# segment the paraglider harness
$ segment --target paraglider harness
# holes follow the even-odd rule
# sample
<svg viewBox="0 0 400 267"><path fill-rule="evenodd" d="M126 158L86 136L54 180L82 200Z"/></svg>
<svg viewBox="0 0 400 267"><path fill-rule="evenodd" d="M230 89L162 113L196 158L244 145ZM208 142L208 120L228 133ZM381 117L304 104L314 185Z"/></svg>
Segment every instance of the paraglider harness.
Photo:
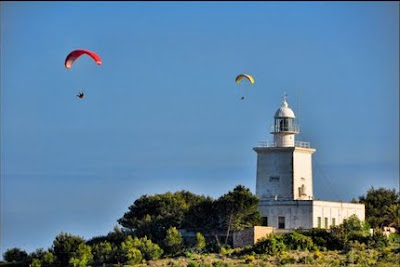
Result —
<svg viewBox="0 0 400 267"><path fill-rule="evenodd" d="M83 99L85 96L86 95L82 92L79 92L76 96L81 99Z"/></svg>

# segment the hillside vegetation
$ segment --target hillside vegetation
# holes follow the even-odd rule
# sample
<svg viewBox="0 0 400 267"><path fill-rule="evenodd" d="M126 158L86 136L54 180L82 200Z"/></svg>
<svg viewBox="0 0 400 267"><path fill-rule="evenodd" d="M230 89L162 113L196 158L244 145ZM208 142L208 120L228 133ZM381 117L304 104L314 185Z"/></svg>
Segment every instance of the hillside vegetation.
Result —
<svg viewBox="0 0 400 267"><path fill-rule="evenodd" d="M330 266L399 266L400 245L399 226L400 222L399 195L396 191L382 188L376 189L372 187L366 194L353 201L366 204L366 221L362 222L355 216L350 217L340 225L332 228L328 231L324 229L314 229L310 230L300 229L290 233L268 235L253 246L234 249L230 248L232 232L260 224L261 217L257 209L259 200L246 188L240 185L217 199L197 195L187 191L171 192L151 196L143 195L133 203L118 221L122 228L117 226L106 235L94 237L89 240L69 233L61 233L56 236L50 248L46 249L40 248L30 254L19 248L8 248L3 255L5 261L0 266L189 266L193 267L208 266L275 266L279 265ZM397 233L385 236L381 230L383 226L390 226L397 229ZM193 236L184 238L178 229L194 232ZM374 233L370 234L370 228L374 228Z"/></svg>

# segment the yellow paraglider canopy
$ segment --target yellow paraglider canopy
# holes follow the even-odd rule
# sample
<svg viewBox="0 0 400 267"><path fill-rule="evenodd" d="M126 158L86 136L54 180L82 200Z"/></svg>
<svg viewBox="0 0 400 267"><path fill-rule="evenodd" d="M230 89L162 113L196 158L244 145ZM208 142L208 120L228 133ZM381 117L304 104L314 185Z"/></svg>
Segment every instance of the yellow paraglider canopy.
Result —
<svg viewBox="0 0 400 267"><path fill-rule="evenodd" d="M254 84L254 80L253 76L252 76L248 74L239 74L236 78L236 80L235 78L236 83L240 83L243 78L245 78L249 80L251 84Z"/></svg>

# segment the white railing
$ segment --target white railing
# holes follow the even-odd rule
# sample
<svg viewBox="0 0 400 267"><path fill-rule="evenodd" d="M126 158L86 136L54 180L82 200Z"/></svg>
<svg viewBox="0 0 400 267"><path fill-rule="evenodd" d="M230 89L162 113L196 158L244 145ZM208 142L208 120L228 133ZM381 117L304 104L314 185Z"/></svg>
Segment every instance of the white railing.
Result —
<svg viewBox="0 0 400 267"><path fill-rule="evenodd" d="M258 147L276 147L276 146L275 142L270 142L266 141L264 142L260 142L258 143Z"/></svg>
<svg viewBox="0 0 400 267"><path fill-rule="evenodd" d="M265 141L267 142L259 142L258 147L278 147L275 142L271 142ZM295 141L295 147L310 148L310 142L299 141Z"/></svg>
<svg viewBox="0 0 400 267"><path fill-rule="evenodd" d="M310 148L310 142L299 141L295 141L295 147L297 147Z"/></svg>
<svg viewBox="0 0 400 267"><path fill-rule="evenodd" d="M281 127L278 125L272 124L274 125L270 125L270 133L298 133L300 132L300 128L297 124L289 125Z"/></svg>

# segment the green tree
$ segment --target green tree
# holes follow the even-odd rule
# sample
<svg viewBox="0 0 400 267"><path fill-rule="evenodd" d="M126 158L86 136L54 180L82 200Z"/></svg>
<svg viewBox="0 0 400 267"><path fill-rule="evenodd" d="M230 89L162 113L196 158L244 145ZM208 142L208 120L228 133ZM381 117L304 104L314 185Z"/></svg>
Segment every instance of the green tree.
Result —
<svg viewBox="0 0 400 267"><path fill-rule="evenodd" d="M79 245L84 244L85 244L85 240L81 237L66 233L59 233L61 234L57 235L53 243L52 249L56 258L56 264L59 266L68 266L70 262L70 258L74 257L76 252L78 251L78 249Z"/></svg>
<svg viewBox="0 0 400 267"><path fill-rule="evenodd" d="M92 261L93 257L91 250L92 250L90 246L83 243L80 243L76 251L74 252L72 257L70 258L69 263L73 265L74 267L78 266L81 267L86 266Z"/></svg>
<svg viewBox="0 0 400 267"><path fill-rule="evenodd" d="M40 266L44 267L51 266L54 262L54 255L50 252L47 250L42 249L44 248L40 248L30 254L30 256L31 260L32 258L32 266L35 264L37 264L36 265L40 263Z"/></svg>
<svg viewBox="0 0 400 267"><path fill-rule="evenodd" d="M33 259L34 258L40 259L45 255L46 251L42 248L39 248L37 249L28 256Z"/></svg>
<svg viewBox="0 0 400 267"><path fill-rule="evenodd" d="M154 260L159 259L162 255L164 250L160 248L159 245L154 243L149 239L148 239L146 235L145 237L138 239L140 238L135 237L133 241L134 241L134 246L140 250L143 256L146 260Z"/></svg>
<svg viewBox="0 0 400 267"><path fill-rule="evenodd" d="M368 231L369 230L365 228L364 225L359 218L355 215L352 215L348 218L343 220L342 226L346 232L350 233L351 232L364 231L364 230Z"/></svg>
<svg viewBox="0 0 400 267"><path fill-rule="evenodd" d="M32 267L41 267L42 265L41 261L39 259L35 258L33 258L32 261L33 262L29 265Z"/></svg>
<svg viewBox="0 0 400 267"><path fill-rule="evenodd" d="M42 264L42 266L52 266L53 262L54 264L55 259L54 255L50 252L46 252L41 260Z"/></svg>
<svg viewBox="0 0 400 267"><path fill-rule="evenodd" d="M359 197L359 202L365 204L366 215L366 219L372 228L387 226L393 222L388 218L385 214L390 206L394 204L395 205L400 203L400 199L399 194L395 189L390 189L380 188L376 189L372 186L367 192L366 196L363 195Z"/></svg>
<svg viewBox="0 0 400 267"><path fill-rule="evenodd" d="M181 251L183 243L182 235L179 232L175 227L170 227L167 231L166 238L165 236L164 243L165 251L171 255L175 255L179 252Z"/></svg>
<svg viewBox="0 0 400 267"><path fill-rule="evenodd" d="M99 265L102 264L111 263L115 252L113 248L111 243L107 241L101 241L103 242L96 243L92 245L92 249L93 259L94 263Z"/></svg>
<svg viewBox="0 0 400 267"><path fill-rule="evenodd" d="M183 228L195 232L199 232L205 235L212 236L215 238L217 247L215 247L218 251L221 246L219 239L219 236L224 229L221 216L218 212L218 209L221 208L217 200L207 197L202 201L195 204L190 207L185 217L183 224Z"/></svg>
<svg viewBox="0 0 400 267"><path fill-rule="evenodd" d="M124 241L129 234L129 232L127 232L122 229L118 226L115 226L112 231L107 234L105 241L107 241L118 246L122 242Z"/></svg>
<svg viewBox="0 0 400 267"><path fill-rule="evenodd" d="M158 243L165 238L166 232L170 227L181 227L185 216L190 207L190 206L202 201L205 197L196 195L186 191L181 191L173 193L169 192L163 194L159 194L152 196L144 195L135 201L134 204L129 207L129 211L124 214L118 221L122 226L133 231L137 237L142 237L146 236L150 239Z"/></svg>
<svg viewBox="0 0 400 267"><path fill-rule="evenodd" d="M200 252L205 248L206 244L205 237L199 232L197 232L195 238L195 243L194 247L195 251Z"/></svg>
<svg viewBox="0 0 400 267"><path fill-rule="evenodd" d="M233 190L222 196L216 201L216 208L215 212L219 216L217 225L218 229L225 232L225 245L227 244L229 235L233 231L243 230L244 228L249 227L260 224L261 220L260 214L258 210L258 198L250 192L250 190L241 185L237 185Z"/></svg>
<svg viewBox="0 0 400 267"><path fill-rule="evenodd" d="M217 217L215 204L216 202L215 200L209 197L205 197L202 201L198 201L190 206L183 221L182 226L186 230L204 233L211 233L216 227Z"/></svg>
<svg viewBox="0 0 400 267"><path fill-rule="evenodd" d="M133 232L129 229L123 229L117 225L113 229L113 231L110 231L107 235L97 236L92 238L86 242L87 244L92 246L99 243L107 241L111 244L114 249L114 246L118 247L126 238L129 235Z"/></svg>
<svg viewBox="0 0 400 267"><path fill-rule="evenodd" d="M119 262L128 264L133 265L141 262L143 258L143 257L139 249L135 247L135 243L132 237L133 236L129 236L121 243L120 250L120 252L121 250Z"/></svg>
<svg viewBox="0 0 400 267"><path fill-rule="evenodd" d="M394 204L389 205L391 206L386 207L384 214L385 221L387 222L387 226L396 228L399 233L400 231L400 204L398 203Z"/></svg>
<svg viewBox="0 0 400 267"><path fill-rule="evenodd" d="M367 222L363 222L355 215L353 215L348 218L343 220L343 223L338 226L330 228L334 237L338 239L342 248L346 251L352 249L349 247L351 243L350 241L356 241L365 245L369 242L370 238L369 229L369 225Z"/></svg>
<svg viewBox="0 0 400 267"><path fill-rule="evenodd" d="M23 263L28 261L29 259L28 254L23 250L19 248L10 248L12 249L8 249L4 252L3 257L6 262L14 262Z"/></svg>

